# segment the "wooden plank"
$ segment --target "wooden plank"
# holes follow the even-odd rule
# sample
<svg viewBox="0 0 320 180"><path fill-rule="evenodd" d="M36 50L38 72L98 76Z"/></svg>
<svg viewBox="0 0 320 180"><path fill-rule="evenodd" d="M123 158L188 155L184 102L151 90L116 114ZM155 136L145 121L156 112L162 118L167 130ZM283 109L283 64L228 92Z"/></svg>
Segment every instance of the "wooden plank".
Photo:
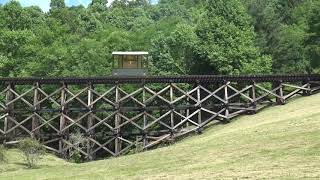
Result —
<svg viewBox="0 0 320 180"><path fill-rule="evenodd" d="M280 81L280 82L276 84L276 85L280 87L278 91L276 91L276 94L279 96L275 98L277 99L276 100L277 104L282 105L286 104L285 103L284 91L284 87L282 81Z"/></svg>
<svg viewBox="0 0 320 180"><path fill-rule="evenodd" d="M88 131L87 133L95 128L96 128L102 124L109 128L112 132L114 129L114 127L113 127L109 124L105 122L105 121L109 120L117 114L117 111L116 111L114 112L113 112L105 118L103 119L101 119L94 114L93 113L93 117L96 121L97 120L92 127L88 128L87 131ZM97 122L98 121L100 122Z"/></svg>
<svg viewBox="0 0 320 180"><path fill-rule="evenodd" d="M150 114L148 113L146 113L147 116L153 119L153 121L147 124L144 128L144 130L146 130L156 123L158 122L164 126L171 130L174 130L172 129L171 128L171 127L160 121L171 114L171 113L169 110L168 112L162 115L158 118L156 118Z"/></svg>
<svg viewBox="0 0 320 180"><path fill-rule="evenodd" d="M32 108L33 108L33 104L29 102L25 99L23 97L34 90L34 87L32 87L32 88L28 90L22 94L19 95L12 87L9 91L11 91L16 97L14 99L7 103L7 106L14 103L19 100L21 100L27 105Z"/></svg>
<svg viewBox="0 0 320 180"><path fill-rule="evenodd" d="M198 124L199 124L198 128L198 132L201 133L202 131L202 127L199 125L202 124L202 115L201 108L202 104L201 99L201 91L200 84L198 84L197 87L197 104L199 107L198 111L197 109L198 113Z"/></svg>
<svg viewBox="0 0 320 180"><path fill-rule="evenodd" d="M122 124L120 124L114 128L118 129L116 128L121 128L127 124L129 124L129 123L133 125L139 129L139 130L143 130L143 127L142 127L134 122L136 120L142 117L144 117L142 116L146 113L142 112L140 113L135 116L131 118L129 118L124 115L120 113L119 112L119 116L122 120L123 119L121 123Z"/></svg>
<svg viewBox="0 0 320 180"><path fill-rule="evenodd" d="M160 137L159 138L159 139L148 144L145 148L146 149L147 149L154 146L158 144L166 139L167 139L172 135L170 134L166 134L168 135L164 135Z"/></svg>
<svg viewBox="0 0 320 180"><path fill-rule="evenodd" d="M301 88L298 88L292 92L285 96L284 95L284 100L286 100L290 98L300 92L304 90L305 89L303 88L308 86L308 84L303 85Z"/></svg>
<svg viewBox="0 0 320 180"><path fill-rule="evenodd" d="M261 86L257 84L255 85L256 89L256 95L258 91L259 90L263 90L261 91L267 92L265 94L258 97L256 97L256 102L259 103L261 99L267 98L269 100L268 96L271 95L272 95L277 98L280 98L280 96L273 92L276 92L282 87L278 86L276 87L271 90L270 91Z"/></svg>
<svg viewBox="0 0 320 180"><path fill-rule="evenodd" d="M225 112L226 109L224 108L222 109L216 113L215 113L210 117L203 121L201 125L199 126L203 127L206 126L206 125L214 120L218 120L216 118L220 116L223 112Z"/></svg>
<svg viewBox="0 0 320 180"><path fill-rule="evenodd" d="M36 103L35 106L39 105L48 99L55 104L55 105L60 106L60 105L57 101L52 98L52 96L57 95L57 94L62 92L60 92L62 88L62 87L59 88L52 93L48 95L48 94L39 87L38 87L37 91L38 89L39 92L40 93L45 96L43 97L45 98L43 98Z"/></svg>
<svg viewBox="0 0 320 180"><path fill-rule="evenodd" d="M307 91L311 89L309 88L307 88L309 83L304 84L303 86L299 86L288 84L283 83L282 85L286 87L289 87L302 90L307 90Z"/></svg>
<svg viewBox="0 0 320 180"><path fill-rule="evenodd" d="M253 87L251 86L253 85L248 86L245 88L241 90L240 91L235 88L229 84L228 87L232 90L236 92L236 93L228 97L228 101L229 100L238 95L240 95L245 98L249 100L251 102L253 102L253 99L244 94L243 92L245 92Z"/></svg>
<svg viewBox="0 0 320 180"><path fill-rule="evenodd" d="M107 98L105 96L109 94L111 92L115 90L115 86L109 89L104 93L101 95L96 91L93 89L91 89L91 92L97 96L99 96L93 101L92 101L90 105L94 105L95 104L101 100L105 101L106 102L115 107L115 105L116 107L115 102L113 102Z"/></svg>
<svg viewBox="0 0 320 180"><path fill-rule="evenodd" d="M175 128L175 123L174 114L174 110L171 106L170 115L170 125L172 130L176 129ZM169 89L170 93L169 91L170 95L170 103L172 106L174 99L174 91L172 83L170 83L170 91Z"/></svg>
<svg viewBox="0 0 320 180"><path fill-rule="evenodd" d="M253 114L256 114L257 112L257 106L256 91L256 84L257 83L253 82L251 88L252 86L250 94L252 101L253 99L252 104L252 106L253 110L249 113Z"/></svg>
<svg viewBox="0 0 320 180"><path fill-rule="evenodd" d="M277 90L281 89L281 85L279 84L275 85L277 86L271 90L267 90L267 89L257 84L256 83L256 88L260 88L259 89L264 91L267 92L268 95L272 95L278 98L280 98L282 97L278 94L273 92L279 91Z"/></svg>
<svg viewBox="0 0 320 180"><path fill-rule="evenodd" d="M229 97L228 90L228 86L230 83L231 82L226 82L225 85L224 89L224 93L225 109L225 115L226 119L225 119L226 121L224 122L228 122L230 121L229 112Z"/></svg>
<svg viewBox="0 0 320 180"><path fill-rule="evenodd" d="M110 145L116 138L114 137L109 140L106 142L102 144L94 139L89 137L88 140L89 138L89 142L90 141L97 145L98 147L93 150L92 153L94 154L100 150L101 149L105 150L107 152L113 156L116 156L116 154L112 151L106 147L106 145Z"/></svg>
<svg viewBox="0 0 320 180"><path fill-rule="evenodd" d="M47 145L48 144L54 142L56 142L60 140L60 138L54 138L49 140L48 140L42 143L47 150L52 151L58 154L59 154L59 149L54 148Z"/></svg>
<svg viewBox="0 0 320 180"><path fill-rule="evenodd" d="M212 92L200 85L200 88L208 93L209 93L209 95L202 99L201 100L201 101L197 103L202 103L206 101L210 98L213 97L222 102L222 103L226 103L228 102L224 99L216 95L216 93L220 92L219 91L224 89L226 85L224 85L216 89Z"/></svg>
<svg viewBox="0 0 320 180"><path fill-rule="evenodd" d="M39 84L40 83L35 83L34 88L34 99L33 103L34 107L33 106L34 110L32 121L32 137L38 138L38 137L40 134L40 130L41 129L37 128L40 124L38 115L39 117L40 115L38 113L39 110L41 110L41 107L39 103L37 102L41 100L41 94L39 92L39 88L41 88Z"/></svg>
<svg viewBox="0 0 320 180"><path fill-rule="evenodd" d="M145 105L149 104L156 98L158 98L170 105L171 103L171 102L161 96L162 93L164 93L170 89L170 85L167 86L158 92L154 92L154 91L147 87L145 87L146 91L149 93L153 94L154 95L146 100Z"/></svg>
<svg viewBox="0 0 320 180"><path fill-rule="evenodd" d="M67 85L64 83L62 83L62 86L60 98L60 103L61 113L60 111L59 135L61 136L59 142L59 153L61 157L66 158L67 156L66 152L64 151L66 144L65 146L64 140L65 138L68 139L68 135L67 134L64 130L66 126L66 120L65 116L67 112L66 98L67 98L66 91Z"/></svg>
<svg viewBox="0 0 320 180"><path fill-rule="evenodd" d="M195 92L196 90L197 92L197 88L194 88L190 91L186 92L184 91L175 84L173 83L170 85L172 85L174 89L178 90L179 92L183 94L183 95L177 98L171 102L172 105L181 100L185 98L193 100L194 102L198 102L196 101L198 100L190 95Z"/></svg>
<svg viewBox="0 0 320 180"><path fill-rule="evenodd" d="M78 92L79 93L74 94L67 88L65 88L65 92L71 95L72 96L68 99L65 99L67 100L63 103L67 104L73 100L75 99L79 102L85 107L89 109L89 106L85 102L81 100L82 99L78 97L85 92L88 92L86 91L90 88L87 87L83 89Z"/></svg>
<svg viewBox="0 0 320 180"><path fill-rule="evenodd" d="M6 96L7 92L8 91L10 86L8 85L1 93L0 91L0 95L4 95L5 97L4 101L6 101L2 103L1 101L0 103L0 107L4 109L5 111L7 109L6 102L7 104L6 100Z"/></svg>
<svg viewBox="0 0 320 180"><path fill-rule="evenodd" d="M144 104L140 102L140 101L135 98L134 97L134 96L140 94L138 93L142 93L143 89L144 88L140 88L133 92L129 94L125 92L125 91L120 88L118 89L124 94L126 95L120 99L119 98L119 102L120 102L124 101L130 98L131 99L137 103L143 106L144 106Z"/></svg>
<svg viewBox="0 0 320 180"><path fill-rule="evenodd" d="M120 136L121 130L119 126L121 123L121 115L120 117L121 111L121 104L119 100L121 99L120 88L119 90L119 85L117 85L115 91L116 89L116 94L115 96L117 108L117 114L115 116L115 130L116 134L115 143L115 154L117 157L120 153L121 149L121 143L122 143L120 139L119 140Z"/></svg>
<svg viewBox="0 0 320 180"><path fill-rule="evenodd" d="M9 102L10 102L15 98L13 93L12 93L11 89L14 89L14 85L10 84L8 84L6 94L6 101L5 99L6 105L5 103L7 113L5 114L7 115L4 120L4 129L5 137L4 144L6 144L6 141L10 141L12 139L10 138L15 136L15 132L11 133L10 133L7 131L13 127L13 123L9 120L14 118L14 111L13 113L14 107L14 103L9 104Z"/></svg>
<svg viewBox="0 0 320 180"><path fill-rule="evenodd" d="M3 129L0 129L1 136L0 137L5 136L5 129L1 130ZM2 119L5 119L8 115L8 113L6 113L0 117L0 121ZM6 126L6 122L4 120L4 125L3 123L4 127ZM4 137L4 139L5 139L5 138Z"/></svg>
<svg viewBox="0 0 320 180"><path fill-rule="evenodd" d="M89 108L90 112L87 118L87 132L92 139L94 139L95 130L96 129L91 127L93 127L95 123L94 114L94 105L92 104L93 100L94 99L92 89L93 91L94 87L91 83L87 85L89 86L88 90L88 96L87 100L88 100L87 104ZM93 148L94 144L90 141L88 142L87 143L87 149L88 159L91 160L95 159L95 153L93 153Z"/></svg>
<svg viewBox="0 0 320 180"><path fill-rule="evenodd" d="M199 109L197 110L187 117L185 117L177 112L176 113L180 115L182 117L184 117L184 119L177 124L172 128L172 130L176 129L180 126L187 121L188 121L198 126L199 128L200 126L200 125L202 121L202 120L201 118L200 122L198 118L198 122L196 123L190 119L194 116L197 115L198 117L199 118L199 111L200 113L201 109Z"/></svg>
<svg viewBox="0 0 320 180"><path fill-rule="evenodd" d="M146 131L147 121L147 113L145 108L144 108L143 115L143 134L144 132L143 137L143 146L144 150L147 145L148 143L148 141L147 137L148 131ZM143 84L143 93L142 95L144 107L145 107L146 107L146 93L145 84Z"/></svg>
<svg viewBox="0 0 320 180"><path fill-rule="evenodd" d="M195 125L195 126L199 126L200 125L196 122L195 121L193 117L197 115L199 110L199 109L197 110L190 114L191 113L186 113L188 114L184 115L174 110L174 113L180 117L183 118L179 123L175 125L177 127L183 124L183 123L187 124L187 123Z"/></svg>
<svg viewBox="0 0 320 180"><path fill-rule="evenodd" d="M22 125L24 123L32 119L33 115L33 114L24 119L20 122L16 121L15 119L10 116L8 116L8 119L12 122L16 124L5 132L9 134L11 132L13 132L19 128L24 130L24 131L28 133L28 135L32 136L32 132L28 129Z"/></svg>
<svg viewBox="0 0 320 180"><path fill-rule="evenodd" d="M34 116L36 116L39 121L42 121L42 123L41 123L36 127L34 127L36 128L32 130L34 131L38 131L44 126L48 126L52 128L55 132L59 134L60 131L59 128L54 127L50 122L60 117L60 114L59 114L48 120L44 119L42 116L37 113L35 113Z"/></svg>
<svg viewBox="0 0 320 180"><path fill-rule="evenodd" d="M70 130L68 129L74 126L78 127L76 128L80 128L82 129L86 132L87 132L87 128L85 127L86 126L81 124L81 120L85 119L87 117L92 113L90 112L86 112L86 113L79 117L80 118L74 119L70 118L68 115L64 114L63 115L65 120L67 120L71 122L72 123L67 123L69 124L65 125L63 129L60 130L63 132Z"/></svg>
<svg viewBox="0 0 320 180"><path fill-rule="evenodd" d="M119 155L121 155L128 151L131 147L135 146L135 143L132 142L125 139L121 137L120 136L120 140L123 142L125 142L129 144L129 145L124 148L123 147L119 153Z"/></svg>

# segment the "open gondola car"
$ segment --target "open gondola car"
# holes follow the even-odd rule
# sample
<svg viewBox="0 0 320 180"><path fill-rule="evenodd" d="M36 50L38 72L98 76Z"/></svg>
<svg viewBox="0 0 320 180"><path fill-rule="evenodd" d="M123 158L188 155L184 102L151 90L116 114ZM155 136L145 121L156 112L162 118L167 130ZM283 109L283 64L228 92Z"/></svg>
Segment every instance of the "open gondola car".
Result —
<svg viewBox="0 0 320 180"><path fill-rule="evenodd" d="M146 76L147 74L147 70L148 52L114 52L112 53L113 59L113 76Z"/></svg>

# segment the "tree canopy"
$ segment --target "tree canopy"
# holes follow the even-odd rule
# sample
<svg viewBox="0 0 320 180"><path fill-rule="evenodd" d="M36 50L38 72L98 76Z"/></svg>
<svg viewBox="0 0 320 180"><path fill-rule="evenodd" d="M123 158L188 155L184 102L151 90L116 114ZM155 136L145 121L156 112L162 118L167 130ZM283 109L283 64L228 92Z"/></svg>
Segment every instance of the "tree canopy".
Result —
<svg viewBox="0 0 320 180"><path fill-rule="evenodd" d="M0 76L5 77L38 76L103 76L110 75L112 70L112 51L150 51L149 71L153 75L211 74L247 74L270 73L309 73L320 72L320 0L273 0L269 1L261 0L225 0L206 1L184 0L160 0L158 4L152 5L148 0L116 0L108 8L106 0L93 0L88 7L79 6L67 7L63 0L51 0L50 12L42 12L39 7L22 7L16 0L0 6Z"/></svg>

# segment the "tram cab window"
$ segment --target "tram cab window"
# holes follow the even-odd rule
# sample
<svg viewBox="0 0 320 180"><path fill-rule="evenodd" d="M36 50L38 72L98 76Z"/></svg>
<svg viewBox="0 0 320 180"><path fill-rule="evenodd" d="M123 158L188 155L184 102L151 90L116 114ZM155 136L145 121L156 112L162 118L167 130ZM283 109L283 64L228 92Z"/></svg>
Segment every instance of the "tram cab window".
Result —
<svg viewBox="0 0 320 180"><path fill-rule="evenodd" d="M120 75L118 74L125 75L146 75L148 52L113 52L113 65L114 71L113 75Z"/></svg>

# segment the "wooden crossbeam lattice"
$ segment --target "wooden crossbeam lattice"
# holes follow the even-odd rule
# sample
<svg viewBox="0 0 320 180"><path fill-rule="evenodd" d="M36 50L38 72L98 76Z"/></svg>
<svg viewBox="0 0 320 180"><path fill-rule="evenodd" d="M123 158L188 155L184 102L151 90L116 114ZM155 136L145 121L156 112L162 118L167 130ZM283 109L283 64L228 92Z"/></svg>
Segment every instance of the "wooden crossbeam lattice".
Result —
<svg viewBox="0 0 320 180"><path fill-rule="evenodd" d="M283 104L292 97L300 95L308 95L320 91L320 82L316 81L276 82L237 82L225 81L214 84L206 83L183 84L177 83L147 84L136 85L131 88L127 88L121 84L112 84L97 88L94 83L81 84L81 87L67 84L63 82L54 89L45 87L48 85L37 82L27 85L20 85L8 84L0 93L4 98L0 104L0 124L0 139L4 139L3 144L14 144L19 142L20 135L38 138L48 150L67 158L72 149L79 151L82 155L90 160L94 159L98 156L119 156L142 144L144 151L165 142L171 141L177 138L193 132L200 132L211 122L227 122L231 119L242 114L255 112L273 102ZM81 132L88 142L84 147L70 141L71 134ZM21 86L18 91L16 86Z"/></svg>

